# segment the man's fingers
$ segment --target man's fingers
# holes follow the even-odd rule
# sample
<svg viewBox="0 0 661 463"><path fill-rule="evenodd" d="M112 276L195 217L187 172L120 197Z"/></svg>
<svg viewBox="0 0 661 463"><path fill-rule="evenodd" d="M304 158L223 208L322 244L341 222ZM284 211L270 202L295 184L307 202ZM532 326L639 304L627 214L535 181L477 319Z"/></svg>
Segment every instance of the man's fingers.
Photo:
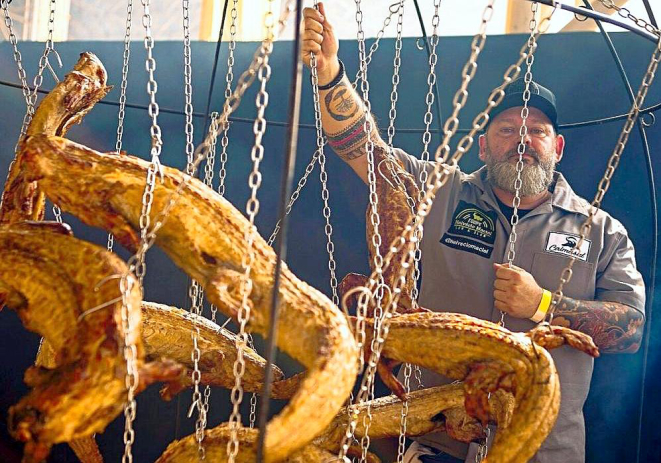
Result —
<svg viewBox="0 0 661 463"><path fill-rule="evenodd" d="M322 22L323 20L323 19L326 15L324 3L323 2L319 2L318 4L319 12L322 17Z"/></svg>
<svg viewBox="0 0 661 463"><path fill-rule="evenodd" d="M305 18L304 21L304 28L306 32L309 31L313 31L319 34L323 34L323 25L318 21L314 18Z"/></svg>
<svg viewBox="0 0 661 463"><path fill-rule="evenodd" d="M303 13L303 17L306 19L310 18L318 22L319 23L323 23L324 21L324 16L318 11L314 8L313 8L307 7L309 8L304 8Z"/></svg>
<svg viewBox="0 0 661 463"><path fill-rule="evenodd" d="M503 312L508 312L508 308L509 308L508 304L502 301L496 300L494 303L494 308Z"/></svg>
<svg viewBox="0 0 661 463"><path fill-rule="evenodd" d="M316 42L320 45L323 41L323 36L319 33L316 32L312 30L305 30L303 34L302 33L302 38L305 42L305 40L310 40Z"/></svg>
<svg viewBox="0 0 661 463"><path fill-rule="evenodd" d="M494 263L494 268L496 272L496 278L499 279L510 280L519 277L519 272L514 268L510 268L509 266L502 264Z"/></svg>
<svg viewBox="0 0 661 463"><path fill-rule="evenodd" d="M321 52L321 45L315 41L311 40L304 40L303 43L303 47L302 47L304 52L311 52L315 54L317 54Z"/></svg>
<svg viewBox="0 0 661 463"><path fill-rule="evenodd" d="M493 292L494 300L496 301L507 302L507 292L502 290L496 289Z"/></svg>
<svg viewBox="0 0 661 463"><path fill-rule="evenodd" d="M496 279L494 282L494 288L503 291L505 291L509 289L510 285L509 281L502 279Z"/></svg>

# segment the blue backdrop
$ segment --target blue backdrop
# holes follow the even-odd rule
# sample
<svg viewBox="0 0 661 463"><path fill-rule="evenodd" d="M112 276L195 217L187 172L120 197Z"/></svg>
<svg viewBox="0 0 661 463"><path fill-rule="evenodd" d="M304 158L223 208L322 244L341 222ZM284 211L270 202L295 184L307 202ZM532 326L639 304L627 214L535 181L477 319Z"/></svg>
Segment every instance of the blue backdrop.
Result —
<svg viewBox="0 0 661 463"><path fill-rule="evenodd" d="M561 125L621 114L630 108L629 98L602 38L595 33L545 35L540 42L533 69L535 79L556 92ZM635 462L642 388L643 351L633 355L603 355L597 362L590 395L586 406L588 462ZM639 266L649 284L654 237L652 225L650 189L640 137L635 129L603 206L626 225L636 246ZM328 172L338 276L367 270L364 215L368 190L337 157L328 152ZM320 186L316 169L293 210L289 238L289 265L300 277L328 293L329 289ZM21 446L6 435L6 411L27 391L21 376L34 359L39 339L24 329L15 314L5 309L0 317L0 461L19 461ZM565 156L559 167L579 194L591 200L623 123L619 121L564 130L567 141ZM173 439L193 432L193 420L186 418L191 393L184 393L170 404L161 401L154 386L138 398L137 441L133 451L137 461L153 461ZM406 39L403 46L396 143L416 156L421 152L428 63L426 52L418 49L414 39ZM461 127L469 127L471 119L483 108L490 90L501 82L506 67L515 60L526 36L491 36L479 60L478 75L470 88L471 96L461 118ZM661 332L657 316L652 322L642 425L642 462L661 462L661 432L654 420L661 410L658 394ZM256 222L261 233L267 237L275 225L286 128L283 124L269 124L264 143L267 148L262 168L264 178L259 195L262 206ZM243 211L248 195L247 177L251 167L249 151L253 140L251 122L237 121L231 126L226 197ZM149 255L145 294L147 299L187 308L187 278L156 248ZM155 48L160 109L183 110L183 59L181 42L158 42ZM452 96L460 81L461 70L470 50L470 37L440 39L437 71L444 118L450 113ZM99 104L85 119L83 124L72 129L68 137L98 150L114 150L117 124L117 106ZM7 172L25 109L21 90L0 85L0 172ZM56 45L65 63L61 75L73 65L81 51L97 53L109 71L109 82L116 87L105 100L118 101L123 44L115 42L71 42ZM274 70L269 86L270 99L266 115L270 123L287 121L292 43L277 43L271 60ZM392 69L393 41L384 39L369 69L372 109L387 127ZM635 90L647 66L654 45L630 34L614 34L614 40ZM163 112L159 118L164 140L162 163L181 168L185 165L184 116ZM196 112L204 112L214 55L214 43L194 43L193 48L194 105ZM304 80L296 175L299 179L315 149L311 88ZM123 149L146 158L149 152L149 118L145 110L127 109ZM133 44L128 90L128 102L147 105L144 46L139 41ZM115 420L97 439L108 462L121 459L123 418ZM0 43L0 81L18 82L10 45ZM228 392L214 391L211 406L211 426L228 419ZM223 47L211 110L219 110L222 106L227 53ZM20 43L29 77L33 75L44 44ZM357 44L342 41L340 54L351 76L357 71ZM105 233L84 226L68 216L77 236L105 245ZM243 43L237 45L235 76L246 67L257 44ZM248 119L255 118L255 89L249 90L235 116ZM657 166L661 143L659 124L647 129L653 162ZM55 447L50 462L77 461L65 446ZM462 170L472 171L481 165L474 148L461 161ZM661 102L661 83L655 82L646 101L650 105ZM201 142L204 119L195 117L195 140ZM298 371L294 363L281 359L286 371ZM53 88L53 80L46 74L44 87ZM435 133L431 145L435 147L441 138ZM438 116L435 112L433 128L438 129Z"/></svg>

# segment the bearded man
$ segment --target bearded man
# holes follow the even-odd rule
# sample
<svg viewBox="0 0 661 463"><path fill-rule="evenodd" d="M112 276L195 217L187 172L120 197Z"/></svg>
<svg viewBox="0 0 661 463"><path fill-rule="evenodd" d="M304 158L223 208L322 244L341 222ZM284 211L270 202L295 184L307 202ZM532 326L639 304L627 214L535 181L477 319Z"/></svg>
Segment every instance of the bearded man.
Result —
<svg viewBox="0 0 661 463"><path fill-rule="evenodd" d="M553 322L591 335L601 352L636 352L640 345L644 321L645 293L643 280L636 268L634 249L623 225L603 210L596 212L590 232L580 247L575 249L582 225L589 213L589 202L575 194L566 179L554 169L563 156L566 141L558 132L556 101L552 91L531 81L521 179L514 266L501 264L506 261L516 187L525 82L521 78L508 86L502 103L492 111L490 121L479 141L479 157L486 165L474 173L466 174L456 167L448 166L449 175L446 185L440 189L425 222L422 243L422 277L419 304L431 310L463 313L498 323L504 313L504 326L513 331L528 331L543 318L550 305L550 292L557 288L561 274L572 254L576 258L571 281L564 286L564 295L555 310ZM323 125L330 146L367 183L366 134L362 128L370 115L346 76L343 65L337 56L339 45L321 3L319 10L305 8L302 58L308 65L311 53L316 55ZM585 459L585 429L582 409L588 393L593 369L593 358L577 350L563 346L551 352L560 377L562 398L558 419L551 433L531 461L538 463L583 463ZM475 461L474 448L450 439L444 434L431 434L417 440L407 451L405 462L446 462ZM432 171L433 163L425 163L399 149L392 152L418 180L423 169ZM423 372L425 388L448 381L430 372ZM388 150L375 127L370 136L377 149Z"/></svg>

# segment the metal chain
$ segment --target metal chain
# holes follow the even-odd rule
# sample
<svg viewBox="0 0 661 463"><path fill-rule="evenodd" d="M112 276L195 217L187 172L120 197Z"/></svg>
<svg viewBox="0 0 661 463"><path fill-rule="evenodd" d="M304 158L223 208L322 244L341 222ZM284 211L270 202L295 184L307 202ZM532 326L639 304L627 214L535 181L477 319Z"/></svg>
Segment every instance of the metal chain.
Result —
<svg viewBox="0 0 661 463"><path fill-rule="evenodd" d="M385 33L385 29L388 27L392 20L392 17L396 14L398 14L403 3L398 0L389 6L389 13L385 19L381 28L377 33L376 38L374 42L370 47L369 51L365 60L365 67L367 68L371 62L373 54L377 51L380 41L383 37ZM352 84L355 89L359 81L363 76L362 71L360 68Z"/></svg>
<svg viewBox="0 0 661 463"><path fill-rule="evenodd" d="M649 32L653 34L661 37L661 30L643 19L639 18L632 14L630 10L625 7L621 7L616 4L611 0L597 0L601 3L606 7L610 9L615 10L622 18L627 19L635 23L639 27L644 29Z"/></svg>
<svg viewBox="0 0 661 463"><path fill-rule="evenodd" d="M432 137L430 128L433 120L433 106L435 98L434 90L437 79L436 73L437 57L437 48L439 41L438 28L440 21L439 11L440 5L440 0L434 0L434 15L432 19L433 31L430 39L431 51L429 57L429 73L427 77L428 90L426 96L426 112L424 116L425 130L422 137L423 145L423 150L421 156L422 163L428 163L430 158L429 147ZM418 288L417 283L421 277L421 269L420 264L422 256L421 245L422 237L422 229L419 229L416 237L415 250L414 249L415 256L413 270L413 279L414 279L412 303L417 306ZM422 168L419 174L419 178L420 188L417 199L418 203L422 201L428 178L428 173L426 168Z"/></svg>
<svg viewBox="0 0 661 463"><path fill-rule="evenodd" d="M190 31L189 0L182 0L182 7L184 78L184 85L185 103L184 107L185 119L185 129L186 139L185 150L187 157L186 174L193 175L194 169L194 135L192 93L192 65ZM195 437L198 448L198 459L203 461L207 455L203 444L207 422L207 412L209 408L210 387L206 386L203 394L200 389L201 373L199 366L201 355L199 344L200 330L196 325L191 334L193 345L191 356L193 363L193 370L192 374L193 386L192 402L189 410L188 417L192 416L194 410L197 409L197 418L195 424ZM204 295L202 288L197 281L192 280L189 289L189 295L191 302L191 312L198 317L202 315ZM207 160L207 166L214 157L209 156Z"/></svg>
<svg viewBox="0 0 661 463"><path fill-rule="evenodd" d="M629 138L630 133L634 126L648 92L650 86L654 80L661 56L661 37L652 55L646 72L637 93L636 97L608 163L603 177L598 184L598 190L591 204L588 216L580 228L580 237L572 252L580 249L592 227L592 222L601 205L603 199L610 186L611 180L619 164L621 157ZM573 272L572 268L576 259L572 254L567 265L562 271L559 285L553 295L550 308L547 313L548 323L552 323L554 311L562 298L564 286L570 282Z"/></svg>
<svg viewBox="0 0 661 463"><path fill-rule="evenodd" d="M406 446L407 418L408 417L409 405L408 400L402 402L402 408L400 418L400 429L398 441L398 446L397 463L403 463ZM407 363L404 366L404 387L407 393L410 391L410 380L412 369L411 364Z"/></svg>
<svg viewBox="0 0 661 463"><path fill-rule="evenodd" d="M301 191L305 185L309 176L312 172L320 156L320 152L318 148L314 153L312 158L306 167L304 174L299 180L297 187L291 196L285 211L285 215L288 215L291 211L294 204L299 197ZM281 228L281 219L279 219L274 228L267 242L269 246L272 246Z"/></svg>
<svg viewBox="0 0 661 463"><path fill-rule="evenodd" d="M137 253L129 261L130 269L135 275L142 288L146 270L145 255L150 246L150 236L149 231L151 210L153 202L156 174L160 169L159 155L161 148L160 129L157 122L158 106L155 99L157 86L154 80L155 61L152 56L153 42L151 35L151 18L149 10L149 0L142 0L144 10L142 23L145 29L145 46L147 50L146 68L149 74L149 82L147 89L150 96L149 114L152 118L151 134L152 138L152 161L148 169L145 188L143 193L141 214L139 219L141 243ZM125 325L124 337L125 345L125 359L127 363L126 381L127 385L127 401L124 412L125 420L124 442L125 446L122 463L129 463L133 461L132 451L135 435L133 424L136 414L136 406L134 395L138 382L138 372L136 366L136 347L131 338L128 321ZM126 312L127 318L130 310L128 298L132 284L132 276L124 275L120 283L123 287L122 296L123 300L122 309L122 318Z"/></svg>
<svg viewBox="0 0 661 463"><path fill-rule="evenodd" d="M238 431L241 423L241 417L239 408L243 397L242 378L245 371L244 350L247 346L248 338L246 331L246 326L250 317L249 297L252 290L251 268L253 264L255 251L253 244L257 233L254 223L260 205L257 195L263 177L259 169L264 153L262 139L266 129L265 111L268 105L268 95L266 87L271 75L271 68L269 64L269 56L273 47L274 33L273 0L268 1L268 10L265 17L266 33L266 39L262 42L263 58L257 71L258 76L261 86L256 98L257 116L253 126L255 141L251 153L251 158L253 162L253 169L249 176L248 183L251 189L251 196L246 205L246 210L250 225L246 228L245 237L247 251L243 257L242 265L244 273L241 283L242 302L237 317L239 325L239 332L236 337L237 356L233 368L235 383L231 392L232 412L229 419L230 427L230 439L227 445L228 462L233 463L239 451Z"/></svg>
<svg viewBox="0 0 661 463"><path fill-rule="evenodd" d="M326 247L329 259L328 264L330 279L330 285L333 303L338 307L340 302L337 290L338 282L336 275L336 264L334 256L334 243L332 239L333 230L330 219L331 215L331 210L329 204L329 192L327 184L326 159L324 151L324 135L322 126L320 100L318 81L317 64L316 56L312 53L310 56L310 65L312 80L313 100L316 134L317 150L320 168L320 179L322 190L321 194L323 202L323 215L325 219L325 225L324 230L327 238ZM317 7L318 1L314 0L314 6Z"/></svg>
<svg viewBox="0 0 661 463"><path fill-rule="evenodd" d="M127 9L127 13L123 54L122 77L120 88L118 120L117 134L115 150L119 155L122 147L125 113L127 87L128 83L128 77L130 53L130 48L132 21L133 0L128 0ZM114 245L114 238L111 232L107 238L107 250L112 252Z"/></svg>
<svg viewBox="0 0 661 463"><path fill-rule="evenodd" d="M144 46L147 52L146 67L149 79L148 81L147 90L150 97L150 102L148 106L148 113L152 120L152 124L150 130L151 140L151 161L157 171L161 174L161 170L160 157L162 146L161 130L158 124L159 107L156 101L156 94L158 89L154 74L156 67L156 62L153 56L154 41L151 34L152 19L149 11L150 0L142 0L144 11L142 21L145 32ZM149 223L148 217L147 220L147 228Z"/></svg>
<svg viewBox="0 0 661 463"><path fill-rule="evenodd" d="M382 241L379 231L378 198L376 190L376 182L374 152L374 142L372 138L373 127L371 117L371 107L369 99L369 82L367 76L367 64L365 48L365 37L362 25L363 14L361 8L361 0L355 0L356 6L356 20L358 28L357 38L359 47L361 88L366 114L363 130L366 135L366 148L368 163L368 175L370 214L373 232L371 239L374 250L373 262L375 278L374 307L374 339L378 338L381 329L384 313L381 304L383 299L385 287L382 270L383 266L383 258L380 252ZM365 431L361 441L361 461L365 461L370 443L369 430L372 418L369 400L374 395L374 380L377 364L370 359L364 375L356 403L368 402L363 422ZM365 318L367 307L367 293L362 293L359 298L359 310L357 316L356 330L360 351L359 360L362 366L366 334ZM350 421L351 425L347 429L343 438L339 454L340 460L345 460L348 449L356 427L355 417L352 412Z"/></svg>
<svg viewBox="0 0 661 463"><path fill-rule="evenodd" d="M126 365L126 369L125 384L127 392L127 400L124 407L125 427L123 435L124 447L124 453L122 459L122 463L132 463L133 459L131 448L135 440L135 432L132 425L136 417L136 406L135 395L139 382L139 375L137 365L137 349L132 337L132 333L135 327L131 324L131 311L140 309L131 307L130 296L136 282L131 272L134 267L129 264L129 271L120 278L120 291L122 294L122 302L121 315L124 343L123 352Z"/></svg>
<svg viewBox="0 0 661 463"><path fill-rule="evenodd" d="M493 4L495 0L490 0L483 13L480 31L474 38L472 44L472 52L463 70L462 85L455 95L454 100L455 104L452 116L446 121L444 142L436 152L437 161L433 173L434 182L429 184L426 194L413 224L406 227L405 231L397 243L393 243L385 259L385 267L389 266L391 260L406 244L409 250L401 259L402 268L410 267L414 259L413 246L415 239L415 228L421 226L430 209L436 193L445 182L448 175L447 164L441 161L440 153L450 151L446 145L459 127L458 114L465 103L467 96L467 88L477 69L476 59L483 48L486 40L486 24L493 15ZM476 133L484 128L492 108L498 105L504 97L506 86L519 75L521 64L530 51L527 44L521 49L519 60L506 71L503 84L490 94L488 107L473 120L473 128L459 143L457 148L451 159L451 165L455 165L472 144ZM375 370L383 346L383 342L387 337L389 327L387 320L396 309L401 289L405 282L404 275L400 275L392 292L391 304L385 309L385 321L382 332L374 336L378 341L374 345L367 368ZM355 430L358 411L354 405L351 411L351 419L341 443L340 457L344 459ZM361 403L367 396L366 384L368 374L363 377L356 402ZM376 278L379 272L374 271L367 286L367 291L373 291L377 286ZM359 306L368 304L363 297L359 302Z"/></svg>
<svg viewBox="0 0 661 463"><path fill-rule="evenodd" d="M523 157L526 150L526 138L528 134L527 119L529 115L529 102L531 95L530 87L532 80L532 67L534 60L534 54L529 54L526 59L526 72L524 76L525 88L523 94L523 104L520 115L522 120L519 130L520 139L517 149L518 157L516 165L516 178L514 184L515 193L512 204L513 210L510 220L511 230L508 240L508 251L506 257L509 267L513 267L516 255L517 227L519 220L518 214L521 200L522 174L524 166ZM528 39L528 45L532 50L537 46L535 37L537 26L537 19L538 3L534 1L531 5L532 18L529 23L530 31L530 35ZM505 326L504 318L506 313L500 310L500 316L499 325Z"/></svg>
<svg viewBox="0 0 661 463"><path fill-rule="evenodd" d="M229 99L232 94L231 88L233 80L234 52L236 45L236 37L238 10L237 8L238 0L234 0L230 14L231 18L230 31L230 38L228 46L228 70L226 76L225 100ZM218 193L223 197L225 190L226 166L228 157L227 153L227 149L229 141L228 137L228 133L230 125L229 124L224 127L221 143L222 148L220 156L219 184Z"/></svg>

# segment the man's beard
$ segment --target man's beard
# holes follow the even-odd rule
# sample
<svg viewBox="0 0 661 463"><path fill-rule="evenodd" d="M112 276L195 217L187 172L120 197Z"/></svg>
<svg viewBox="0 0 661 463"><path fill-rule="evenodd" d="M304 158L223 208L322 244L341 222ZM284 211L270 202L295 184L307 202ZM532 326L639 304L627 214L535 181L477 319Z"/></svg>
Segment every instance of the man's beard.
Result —
<svg viewBox="0 0 661 463"><path fill-rule="evenodd" d="M526 147L526 153L534 158L535 162L529 164L524 160L521 175L522 184L520 190L520 196L523 197L536 195L548 189L552 182L556 163L553 156L549 156L549 161L541 161L538 153L532 147ZM515 195L515 182L517 178L516 163L512 163L509 158L513 157L518 158L518 153L516 148L508 152L504 160L500 161L496 160L487 144L485 162L487 166L487 178L492 185L509 192Z"/></svg>

